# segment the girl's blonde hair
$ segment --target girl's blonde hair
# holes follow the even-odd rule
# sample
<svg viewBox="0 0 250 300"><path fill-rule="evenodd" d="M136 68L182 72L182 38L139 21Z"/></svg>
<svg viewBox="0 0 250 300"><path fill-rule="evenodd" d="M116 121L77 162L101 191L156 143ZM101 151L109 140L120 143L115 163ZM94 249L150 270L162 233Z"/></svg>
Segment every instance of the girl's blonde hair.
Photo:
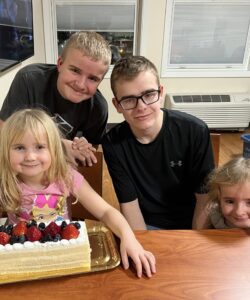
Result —
<svg viewBox="0 0 250 300"><path fill-rule="evenodd" d="M220 194L220 186L231 186L237 184L246 183L244 182L250 181L250 159L246 159L240 155L235 157L225 164L224 165L213 170L209 176L208 181L208 191L209 201L208 208L212 207L219 204Z"/></svg>
<svg viewBox="0 0 250 300"><path fill-rule="evenodd" d="M110 66L112 54L111 49L107 41L99 34L95 32L87 31L80 31L71 35L63 49L61 55L62 59L64 60L66 56L69 49L76 49L80 50L83 54L89 57L95 61L102 61L106 66L107 64L107 71L108 69L109 64Z"/></svg>
<svg viewBox="0 0 250 300"><path fill-rule="evenodd" d="M64 191L70 187L70 182L67 162L65 152L61 140L61 135L57 126L49 115L40 109L24 109L16 112L9 117L4 123L0 132L0 171L1 169L0 178L0 209L3 211L10 212L17 211L20 205L21 194L18 185L18 180L17 176L11 167L10 160L10 151L11 145L20 141L25 133L29 130L38 141L42 134L46 134L48 142L48 146L51 157L51 164L46 174L46 179L48 183L57 182L62 185Z"/></svg>

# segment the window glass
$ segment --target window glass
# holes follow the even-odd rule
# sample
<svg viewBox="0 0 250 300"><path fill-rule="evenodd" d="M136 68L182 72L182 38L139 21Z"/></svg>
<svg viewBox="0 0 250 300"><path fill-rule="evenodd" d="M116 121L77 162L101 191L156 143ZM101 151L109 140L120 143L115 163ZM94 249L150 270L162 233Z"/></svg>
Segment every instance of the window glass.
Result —
<svg viewBox="0 0 250 300"><path fill-rule="evenodd" d="M241 70L249 70L250 41L250 1L240 0L233 0L229 1L221 0L216 1L204 0L168 0L167 2L162 66L163 73L172 70L182 72L186 70L226 70L230 69Z"/></svg>
<svg viewBox="0 0 250 300"><path fill-rule="evenodd" d="M211 5L197 4L194 6L177 4L175 7L175 12L172 33L172 40L170 52L170 64L236 64L243 63L250 19L250 6L239 6L229 5L225 7L224 5Z"/></svg>
<svg viewBox="0 0 250 300"><path fill-rule="evenodd" d="M122 57L125 57L134 53L135 49L135 34L136 30L135 26L136 8L135 4L111 4L93 5L87 4L83 2L82 4L57 4L56 7L57 30L58 52L59 55L66 41L72 33L81 30L89 30L99 32L110 43L112 51L112 60L111 64L113 64Z"/></svg>
<svg viewBox="0 0 250 300"><path fill-rule="evenodd" d="M4 71L9 68L27 59L34 55L33 23L33 19L32 0L14 0L2 1L0 0L0 72Z"/></svg>

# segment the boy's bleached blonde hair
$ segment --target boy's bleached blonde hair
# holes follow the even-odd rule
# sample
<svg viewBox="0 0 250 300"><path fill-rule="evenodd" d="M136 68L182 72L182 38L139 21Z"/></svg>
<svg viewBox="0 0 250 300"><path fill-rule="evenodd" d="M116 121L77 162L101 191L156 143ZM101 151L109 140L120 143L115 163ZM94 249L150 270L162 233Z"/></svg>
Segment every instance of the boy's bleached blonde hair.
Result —
<svg viewBox="0 0 250 300"><path fill-rule="evenodd" d="M141 72L150 71L155 75L156 81L158 86L160 86L160 81L158 72L156 66L150 61L146 58L142 56L130 56L128 57L120 59L120 60L115 64L111 74L110 82L111 84L111 88L114 95L116 97L117 92L116 90L116 86L117 82L122 81L131 81L135 79Z"/></svg>
<svg viewBox="0 0 250 300"><path fill-rule="evenodd" d="M41 135L45 133L47 137L48 146L51 157L51 167L47 170L46 179L48 183L57 182L62 185L63 190L70 188L70 182L67 162L65 152L61 140L61 135L57 126L49 115L40 109L23 109L12 114L4 123L0 132L0 210L8 212L18 211L20 204L20 192L18 188L18 177L12 169L10 162L10 151L11 145L20 142L24 134L29 130L39 142Z"/></svg>
<svg viewBox="0 0 250 300"><path fill-rule="evenodd" d="M61 58L64 60L67 54L68 50L72 48L80 50L83 54L91 58L92 60L97 61L102 61L106 66L107 64L107 71L108 69L109 64L110 66L112 54L111 49L107 41L99 34L95 32L87 31L80 31L71 35L63 49L61 54Z"/></svg>
<svg viewBox="0 0 250 300"><path fill-rule="evenodd" d="M240 184L244 183L248 181L250 182L250 159L247 159L241 156L243 155L238 155L229 161L225 164L213 170L210 174L208 178L208 192L209 200L208 209L215 205L219 205L220 197L220 188L223 186L232 186L236 184Z"/></svg>

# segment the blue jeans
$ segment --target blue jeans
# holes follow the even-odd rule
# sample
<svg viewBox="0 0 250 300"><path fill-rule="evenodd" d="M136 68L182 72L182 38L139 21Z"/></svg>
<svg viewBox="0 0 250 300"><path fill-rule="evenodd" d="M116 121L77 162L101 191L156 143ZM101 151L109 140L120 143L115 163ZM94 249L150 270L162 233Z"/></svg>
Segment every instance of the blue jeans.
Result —
<svg viewBox="0 0 250 300"><path fill-rule="evenodd" d="M163 230L163 229L155 226L149 225L146 224L147 230Z"/></svg>

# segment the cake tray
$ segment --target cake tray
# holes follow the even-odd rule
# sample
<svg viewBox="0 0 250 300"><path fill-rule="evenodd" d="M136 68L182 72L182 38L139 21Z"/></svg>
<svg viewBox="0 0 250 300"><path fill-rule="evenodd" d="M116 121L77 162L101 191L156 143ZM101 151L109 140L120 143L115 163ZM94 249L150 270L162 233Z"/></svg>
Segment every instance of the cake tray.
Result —
<svg viewBox="0 0 250 300"><path fill-rule="evenodd" d="M91 250L91 270L84 272L77 268L69 270L61 270L59 274L56 270L44 273L42 272L35 274L30 275L26 274L20 274L20 276L15 275L11 278L7 278L0 273L0 284L12 283L16 282L33 280L44 279L59 277L68 275L81 274L85 274L112 269L120 265L120 257L116 242L113 233L105 226L100 222L89 220L85 220L89 238Z"/></svg>
<svg viewBox="0 0 250 300"><path fill-rule="evenodd" d="M92 248L91 255L91 270L88 272L93 272L106 270L111 269L117 267L120 263L120 257L116 242L114 236L110 230L105 226L101 223L96 221L90 221L86 220L87 229L89 237L90 244L91 250Z"/></svg>

